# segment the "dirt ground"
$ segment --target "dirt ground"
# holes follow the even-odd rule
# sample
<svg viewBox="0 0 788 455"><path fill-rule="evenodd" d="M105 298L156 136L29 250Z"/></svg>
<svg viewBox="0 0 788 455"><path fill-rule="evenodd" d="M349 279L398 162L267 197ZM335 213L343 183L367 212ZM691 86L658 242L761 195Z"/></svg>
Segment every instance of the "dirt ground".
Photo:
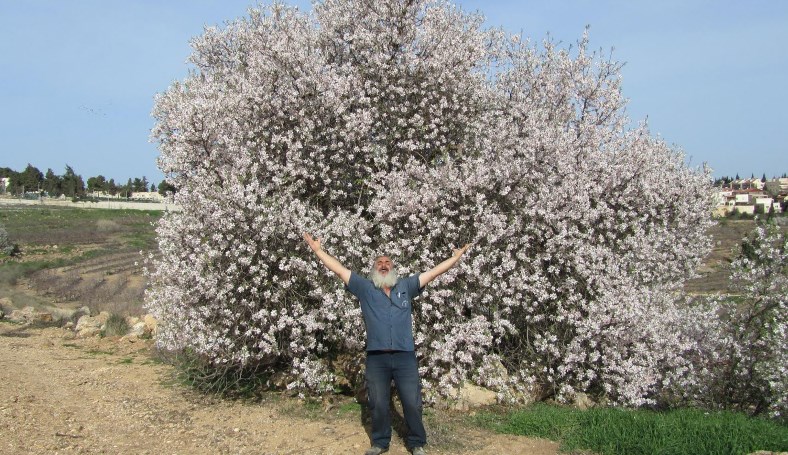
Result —
<svg viewBox="0 0 788 455"><path fill-rule="evenodd" d="M0 454L70 453L202 454L361 454L368 446L369 438L356 413L341 415L326 413L305 417L294 411L295 399L287 398L248 402L219 399L205 396L172 382L171 367L155 360L149 339L131 342L108 338L78 339L70 330L59 328L39 328L0 321ZM551 441L501 435L463 428L462 445L428 446L428 453L501 454L555 455L559 446ZM394 437L389 454L408 454L401 439Z"/></svg>

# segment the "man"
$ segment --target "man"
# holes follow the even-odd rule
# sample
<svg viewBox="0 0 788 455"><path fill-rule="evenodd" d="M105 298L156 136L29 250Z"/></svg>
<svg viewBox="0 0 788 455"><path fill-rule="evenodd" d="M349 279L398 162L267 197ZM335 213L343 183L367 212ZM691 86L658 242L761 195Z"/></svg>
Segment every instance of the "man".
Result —
<svg viewBox="0 0 788 455"><path fill-rule="evenodd" d="M309 233L303 233L304 239L323 264L343 281L347 289L359 299L366 328L366 381L368 393L368 405L372 420L371 446L364 455L377 455L388 451L391 437L390 396L390 384L393 379L402 403L404 417L408 427L406 442L414 455L425 455L423 447L426 443L426 433L422 421L422 407L421 388L412 330L411 300L418 296L426 285L455 265L470 246L469 244L455 250L453 256L426 272L398 280L393 263L388 256L380 256L375 259L369 279L364 278L346 268L337 260L322 249L320 239L315 240Z"/></svg>

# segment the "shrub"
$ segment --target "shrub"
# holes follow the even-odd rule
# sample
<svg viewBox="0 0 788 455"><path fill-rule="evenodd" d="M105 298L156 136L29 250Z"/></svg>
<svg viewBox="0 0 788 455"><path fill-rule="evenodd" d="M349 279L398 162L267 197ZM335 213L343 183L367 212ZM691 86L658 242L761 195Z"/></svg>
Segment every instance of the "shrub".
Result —
<svg viewBox="0 0 788 455"><path fill-rule="evenodd" d="M112 313L107 320L102 336L124 336L129 332L130 328L125 316L116 313Z"/></svg>
<svg viewBox="0 0 788 455"><path fill-rule="evenodd" d="M7 256L17 256L20 252L18 245L12 243L4 226L0 223L0 256L6 255Z"/></svg>
<svg viewBox="0 0 788 455"><path fill-rule="evenodd" d="M710 407L738 410L754 414L769 413L784 420L788 411L788 304L788 242L777 225L769 224L757 226L753 233L743 239L738 257L731 264L731 296L709 299L705 304L706 316L697 318L701 322L696 333L701 347L697 359L703 379L700 383L704 388L698 392L702 403Z"/></svg>
<svg viewBox="0 0 788 455"><path fill-rule="evenodd" d="M345 352L364 349L364 329L357 302L302 244L300 233L308 230L323 238L326 249L349 267L362 273L378 253L394 256L401 274L418 273L442 261L457 244L475 243L465 260L431 286L414 305L415 333L426 389L446 395L468 378L495 389L508 399L525 392L568 400L579 390L625 404L650 403L668 373L675 376L689 371L682 354L695 346L678 331L685 318L675 294L710 246L705 234L712 200L708 169L687 169L682 153L650 135L645 125L628 130L619 78L620 64L589 51L586 37L568 51L547 40L539 47L497 30L481 30L482 19L439 1L379 1L339 0L316 4L312 16L282 5L258 10L220 30L212 28L193 42L195 73L157 97L153 135L161 151L159 163L183 210L165 214L157 228L160 256L150 258L147 306L161 322L157 343L164 350L188 351L217 371L287 372L294 388L331 391L339 380L331 365Z"/></svg>

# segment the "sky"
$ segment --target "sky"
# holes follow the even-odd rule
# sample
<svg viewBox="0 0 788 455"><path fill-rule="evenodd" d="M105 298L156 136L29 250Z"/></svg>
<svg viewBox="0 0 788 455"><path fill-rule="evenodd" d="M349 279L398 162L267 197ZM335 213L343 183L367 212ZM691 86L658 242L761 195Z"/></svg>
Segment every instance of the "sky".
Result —
<svg viewBox="0 0 788 455"><path fill-rule="evenodd" d="M788 2L778 0L536 0L455 0L465 10L482 12L487 24L539 41L549 35L564 46L575 43L589 25L590 47L612 54L614 60L626 63L622 70L624 96L629 99L627 113L634 123L647 119L652 134L683 150L691 168L707 163L715 176L778 176L788 172L788 142L784 133L788 118ZM0 0L0 166L21 171L30 163L44 172L49 168L61 176L67 164L85 179L99 174L123 184L128 178L143 177L156 184L164 177L155 164L158 150L148 137L155 121L150 115L155 95L188 75L189 42L207 26L219 25L245 15L254 0ZM309 0L285 0L303 10L312 9Z"/></svg>

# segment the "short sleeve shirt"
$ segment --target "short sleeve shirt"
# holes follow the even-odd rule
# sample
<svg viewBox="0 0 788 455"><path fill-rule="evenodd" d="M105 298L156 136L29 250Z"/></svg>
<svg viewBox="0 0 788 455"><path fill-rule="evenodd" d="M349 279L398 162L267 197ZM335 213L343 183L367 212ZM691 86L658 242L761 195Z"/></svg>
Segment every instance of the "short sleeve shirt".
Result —
<svg viewBox="0 0 788 455"><path fill-rule="evenodd" d="M390 297L380 288L376 287L372 281L351 271L351 277L346 288L359 299L367 335L366 351L385 350L414 351L415 347L412 328L412 300L420 294L419 281L418 275L412 275L397 281L390 291Z"/></svg>

